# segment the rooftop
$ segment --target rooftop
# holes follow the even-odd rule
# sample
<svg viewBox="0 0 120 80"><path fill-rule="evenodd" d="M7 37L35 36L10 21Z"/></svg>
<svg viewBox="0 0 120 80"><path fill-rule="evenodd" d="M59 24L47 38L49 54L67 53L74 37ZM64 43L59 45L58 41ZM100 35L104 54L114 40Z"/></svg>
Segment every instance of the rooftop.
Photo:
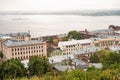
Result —
<svg viewBox="0 0 120 80"><path fill-rule="evenodd" d="M109 47L110 50L115 51L120 51L120 46L113 46Z"/></svg>
<svg viewBox="0 0 120 80"><path fill-rule="evenodd" d="M49 57L49 61L51 64L54 63L59 63L66 59L70 59L68 58L74 59L74 55L70 54L72 55L62 55Z"/></svg>
<svg viewBox="0 0 120 80"><path fill-rule="evenodd" d="M16 36L29 36L31 35L27 32L17 32L19 33L14 33L4 34L0 34L0 37L5 36L13 37Z"/></svg>
<svg viewBox="0 0 120 80"><path fill-rule="evenodd" d="M91 43L93 42L89 39L85 39L81 40L73 40L69 41L59 42L59 44L64 45L71 45L80 44L84 44Z"/></svg>
<svg viewBox="0 0 120 80"><path fill-rule="evenodd" d="M37 44L44 43L42 41L38 40L25 41L19 41L11 39L8 39L4 41L3 44L5 44L5 45L10 47L11 46L17 46L28 45Z"/></svg>
<svg viewBox="0 0 120 80"><path fill-rule="evenodd" d="M110 32L108 33L113 32L113 30L107 29L102 29L98 30L90 31L93 33L107 33Z"/></svg>
<svg viewBox="0 0 120 80"><path fill-rule="evenodd" d="M83 48L79 50L74 51L73 54L84 54L92 52L92 53L100 50L100 48L96 47L92 46L94 47Z"/></svg>

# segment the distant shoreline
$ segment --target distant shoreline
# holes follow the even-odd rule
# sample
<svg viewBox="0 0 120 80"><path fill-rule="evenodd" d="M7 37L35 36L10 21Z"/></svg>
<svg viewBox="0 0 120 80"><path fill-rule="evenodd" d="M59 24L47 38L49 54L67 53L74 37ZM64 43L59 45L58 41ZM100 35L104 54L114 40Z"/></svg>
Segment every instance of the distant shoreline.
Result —
<svg viewBox="0 0 120 80"><path fill-rule="evenodd" d="M81 11L65 11L51 12L29 12L15 11L2 11L1 10L0 15L74 15L87 16L120 16L120 10L85 10Z"/></svg>

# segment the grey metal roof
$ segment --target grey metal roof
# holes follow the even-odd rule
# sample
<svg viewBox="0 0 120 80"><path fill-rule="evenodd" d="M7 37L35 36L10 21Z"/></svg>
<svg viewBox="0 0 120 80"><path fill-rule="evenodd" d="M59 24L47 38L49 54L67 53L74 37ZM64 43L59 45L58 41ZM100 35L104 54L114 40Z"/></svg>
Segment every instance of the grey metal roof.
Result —
<svg viewBox="0 0 120 80"><path fill-rule="evenodd" d="M120 46L113 46L109 47L110 50L115 51L120 51Z"/></svg>
<svg viewBox="0 0 120 80"><path fill-rule="evenodd" d="M104 33L109 32L113 32L113 30L107 29L101 29L92 31L90 32L94 33L103 33L106 32Z"/></svg>
<svg viewBox="0 0 120 80"><path fill-rule="evenodd" d="M30 36L30 34L26 32L17 32L19 33L14 33L4 34L0 34L0 36L7 36L11 37L18 36Z"/></svg>
<svg viewBox="0 0 120 80"><path fill-rule="evenodd" d="M25 41L19 41L11 39L8 39L6 40L2 43L9 47L12 46L17 46L28 45L37 44L44 43L42 41L38 40Z"/></svg>
<svg viewBox="0 0 120 80"><path fill-rule="evenodd" d="M95 52L100 50L100 48L96 47L89 47L87 48L83 48L79 50L73 51L73 54L84 54L88 53Z"/></svg>
<svg viewBox="0 0 120 80"><path fill-rule="evenodd" d="M62 66L56 65L53 67L59 71L64 71L68 69L68 71L72 71L72 70L71 66Z"/></svg>

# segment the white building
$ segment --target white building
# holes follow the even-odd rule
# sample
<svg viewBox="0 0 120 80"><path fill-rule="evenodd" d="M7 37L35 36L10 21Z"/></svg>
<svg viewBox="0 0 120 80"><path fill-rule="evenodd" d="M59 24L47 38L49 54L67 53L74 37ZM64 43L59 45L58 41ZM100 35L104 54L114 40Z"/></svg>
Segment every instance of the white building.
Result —
<svg viewBox="0 0 120 80"><path fill-rule="evenodd" d="M92 47L94 46L94 45L92 41L93 40L88 39L85 39L81 40L73 40L69 41L59 42L58 45L62 51L63 55L66 55L74 53L72 52L78 50L85 48Z"/></svg>
<svg viewBox="0 0 120 80"><path fill-rule="evenodd" d="M75 40L67 41L59 42L58 45L62 51L62 55L66 55L71 54L76 51L79 51L81 53L85 53L86 51L86 53L90 52L94 52L99 50L102 49L110 48L112 46L120 46L120 37L118 36L110 36L108 37L93 38L80 40Z"/></svg>

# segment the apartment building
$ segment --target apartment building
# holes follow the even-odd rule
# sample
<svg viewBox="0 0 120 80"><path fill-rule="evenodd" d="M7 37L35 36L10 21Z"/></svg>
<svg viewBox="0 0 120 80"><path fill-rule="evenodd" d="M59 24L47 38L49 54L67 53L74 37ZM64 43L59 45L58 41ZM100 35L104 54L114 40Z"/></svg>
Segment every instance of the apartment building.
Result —
<svg viewBox="0 0 120 80"><path fill-rule="evenodd" d="M67 41L59 42L58 45L62 51L62 54L65 55L71 54L76 51L81 50L81 52L85 52L83 53L87 52L91 52L89 51L94 52L90 50L98 51L96 50L95 49L106 49L112 46L119 46L120 44L120 37L112 36L111 37L109 36L110 37L106 37L102 38L104 37L100 38L92 38L80 40L75 40ZM93 48L94 48L94 49L90 49Z"/></svg>
<svg viewBox="0 0 120 80"><path fill-rule="evenodd" d="M27 59L31 56L35 56L33 55L40 56L47 56L46 46L46 42L44 42L37 40L24 41L20 41L11 39L8 39L2 42L2 49L4 56L5 60L8 60L12 58L17 59L23 60Z"/></svg>
<svg viewBox="0 0 120 80"><path fill-rule="evenodd" d="M69 41L59 42L58 45L62 51L62 54L65 55L72 54L74 52L72 51L80 50L80 49L94 46L94 45L90 39L86 39L82 40L73 40Z"/></svg>
<svg viewBox="0 0 120 80"><path fill-rule="evenodd" d="M22 32L20 33L19 31L18 33L14 33L4 34L0 34L1 37L7 36L19 41L27 41L31 40L31 37L30 32Z"/></svg>
<svg viewBox="0 0 120 80"><path fill-rule="evenodd" d="M95 46L100 48L103 49L108 48L112 46L119 46L120 42L120 37L112 36L108 36L110 37L100 38L95 38L94 37L93 42Z"/></svg>
<svg viewBox="0 0 120 80"><path fill-rule="evenodd" d="M31 37L30 32L21 32L23 33L17 32L19 33L14 33L4 34L0 34L0 51L2 51L2 42L8 39L14 39L20 41L30 41L31 39Z"/></svg>

